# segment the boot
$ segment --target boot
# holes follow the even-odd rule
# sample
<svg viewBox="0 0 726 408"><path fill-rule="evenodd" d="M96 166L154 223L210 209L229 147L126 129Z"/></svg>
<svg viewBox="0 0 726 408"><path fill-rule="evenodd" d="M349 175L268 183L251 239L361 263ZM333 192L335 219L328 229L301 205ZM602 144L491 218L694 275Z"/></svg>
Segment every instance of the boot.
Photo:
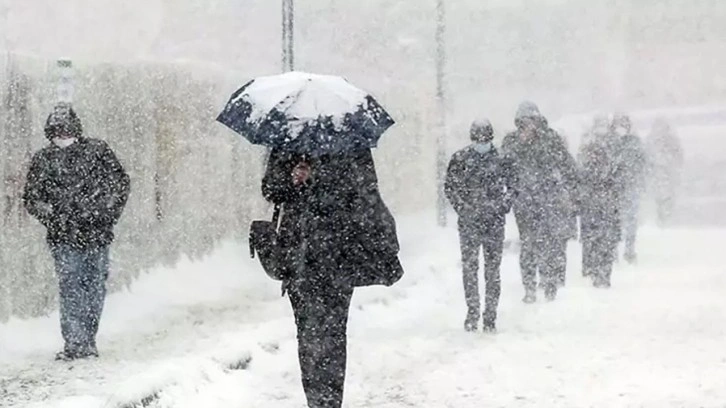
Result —
<svg viewBox="0 0 726 408"><path fill-rule="evenodd" d="M482 328L485 333L496 333L496 312L485 311L482 317Z"/></svg>
<svg viewBox="0 0 726 408"><path fill-rule="evenodd" d="M527 304L532 304L536 302L536 290L533 288L526 288L525 291L526 289L525 295L523 299L523 302Z"/></svg>
<svg viewBox="0 0 726 408"><path fill-rule="evenodd" d="M627 263L633 265L637 263L637 256L635 252L633 251L628 251L624 254L624 258Z"/></svg>
<svg viewBox="0 0 726 408"><path fill-rule="evenodd" d="M479 314L477 313L469 312L466 317L464 325L465 331L470 332L474 332L478 330L478 326Z"/></svg>
<svg viewBox="0 0 726 408"><path fill-rule="evenodd" d="M557 290L556 282L555 284L551 284L546 287L545 290L545 299L550 302L556 300Z"/></svg>
<svg viewBox="0 0 726 408"><path fill-rule="evenodd" d="M79 357L75 354L75 353L68 350L64 350L57 353L56 352L55 359L57 361L65 361L67 362L72 361Z"/></svg>
<svg viewBox="0 0 726 408"><path fill-rule="evenodd" d="M593 279L593 286L596 288L602 288L606 289L611 287L611 284L609 279L602 276L598 276Z"/></svg>
<svg viewBox="0 0 726 408"><path fill-rule="evenodd" d="M482 328L484 333L496 333L496 325L495 320L490 320L485 318L483 321L483 325Z"/></svg>

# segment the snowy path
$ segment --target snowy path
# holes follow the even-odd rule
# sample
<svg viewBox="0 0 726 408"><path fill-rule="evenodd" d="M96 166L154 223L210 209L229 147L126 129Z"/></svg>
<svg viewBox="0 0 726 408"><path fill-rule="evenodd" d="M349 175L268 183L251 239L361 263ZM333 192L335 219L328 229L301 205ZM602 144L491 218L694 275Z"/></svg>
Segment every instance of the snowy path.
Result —
<svg viewBox="0 0 726 408"><path fill-rule="evenodd" d="M394 288L367 288L356 292L350 330L346 407L726 407L726 266L722 266L721 247L726 230L644 230L641 241L641 259L638 267L618 266L611 291L593 290L579 274L579 250L572 245L568 285L556 302L524 306L515 256L506 256L503 267L503 288L498 335L468 334L462 331L464 310L455 231L439 231L408 219L401 227L404 238L406 278ZM0 406L71 407L117 407L152 396L144 401L149 407L304 407L295 351L294 330L287 300L279 299L277 288L244 258L240 248L229 245L202 264L182 263L177 270L156 272L135 285L132 292L111 296L100 338L101 360L69 364L48 361L60 343L55 317L0 326ZM250 357L249 367L238 366Z"/></svg>

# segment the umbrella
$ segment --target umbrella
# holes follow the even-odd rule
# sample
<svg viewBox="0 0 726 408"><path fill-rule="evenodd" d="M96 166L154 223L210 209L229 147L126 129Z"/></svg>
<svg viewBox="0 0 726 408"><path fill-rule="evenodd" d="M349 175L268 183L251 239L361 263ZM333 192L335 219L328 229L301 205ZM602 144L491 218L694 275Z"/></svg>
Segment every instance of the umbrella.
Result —
<svg viewBox="0 0 726 408"><path fill-rule="evenodd" d="M309 154L321 154L375 147L380 137L395 122L372 96L356 87L341 77L294 72L279 75L255 78L234 93L217 120L255 144L276 148L283 148Z"/></svg>

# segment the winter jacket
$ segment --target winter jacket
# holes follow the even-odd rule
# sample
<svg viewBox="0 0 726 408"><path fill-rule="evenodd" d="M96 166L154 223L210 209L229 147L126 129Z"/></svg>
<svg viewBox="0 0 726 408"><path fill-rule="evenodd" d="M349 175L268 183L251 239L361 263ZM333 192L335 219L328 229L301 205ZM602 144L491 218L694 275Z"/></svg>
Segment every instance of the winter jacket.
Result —
<svg viewBox="0 0 726 408"><path fill-rule="evenodd" d="M294 168L303 159L300 155L273 149L270 155L262 185L263 196L269 201L283 206L279 232L279 244L288 269L285 280L297 284L321 284L348 287L365 286L378 284L391 285L401 277L403 270L398 259L399 246L394 219L379 194L376 173L372 155L369 150L324 156L308 160L312 168L312 175L304 185L293 186L291 174Z"/></svg>
<svg viewBox="0 0 726 408"><path fill-rule="evenodd" d="M620 175L620 181L623 190L632 191L641 191L644 187L647 162L645 150L639 137L633 134L629 134L622 137L616 145L616 159L619 163L621 172Z"/></svg>
<svg viewBox="0 0 726 408"><path fill-rule="evenodd" d="M114 238L113 228L119 219L126 203L130 187L129 177L108 145L103 141L94 139L80 138L69 147L61 148L52 144L33 155L23 194L24 204L29 213L40 221L47 228L47 241L52 246L62 244L81 249L95 248L110 245Z"/></svg>
<svg viewBox="0 0 726 408"><path fill-rule="evenodd" d="M500 156L495 148L485 153L480 153L470 146L455 153L449 163L445 183L445 194L459 216L460 223L494 222L503 225L505 216L509 212L515 195L515 174L510 161Z"/></svg>
<svg viewBox="0 0 726 408"><path fill-rule="evenodd" d="M506 135L501 146L504 157L512 161L517 181L515 188L518 194L514 204L514 211L520 227L535 228L553 237L566 239L571 235L570 220L572 216L572 202L577 196L578 175L575 161L568 151L563 139L553 130L549 128L543 123L533 136L525 140L519 130Z"/></svg>
<svg viewBox="0 0 726 408"><path fill-rule="evenodd" d="M583 239L606 238L612 242L616 242L620 237L620 205L619 201L624 187L622 183L623 164L619 159L616 145L602 138L588 143L582 146L579 156L581 160L580 167L580 201L581 233Z"/></svg>

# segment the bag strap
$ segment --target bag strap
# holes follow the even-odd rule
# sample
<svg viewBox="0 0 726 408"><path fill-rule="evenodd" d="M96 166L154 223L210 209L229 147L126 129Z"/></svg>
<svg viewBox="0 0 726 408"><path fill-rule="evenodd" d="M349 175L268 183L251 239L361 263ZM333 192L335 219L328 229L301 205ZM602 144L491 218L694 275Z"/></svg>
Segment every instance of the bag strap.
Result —
<svg viewBox="0 0 726 408"><path fill-rule="evenodd" d="M277 231L278 223L281 211L281 204L275 204L273 212L272 221L273 226Z"/></svg>

